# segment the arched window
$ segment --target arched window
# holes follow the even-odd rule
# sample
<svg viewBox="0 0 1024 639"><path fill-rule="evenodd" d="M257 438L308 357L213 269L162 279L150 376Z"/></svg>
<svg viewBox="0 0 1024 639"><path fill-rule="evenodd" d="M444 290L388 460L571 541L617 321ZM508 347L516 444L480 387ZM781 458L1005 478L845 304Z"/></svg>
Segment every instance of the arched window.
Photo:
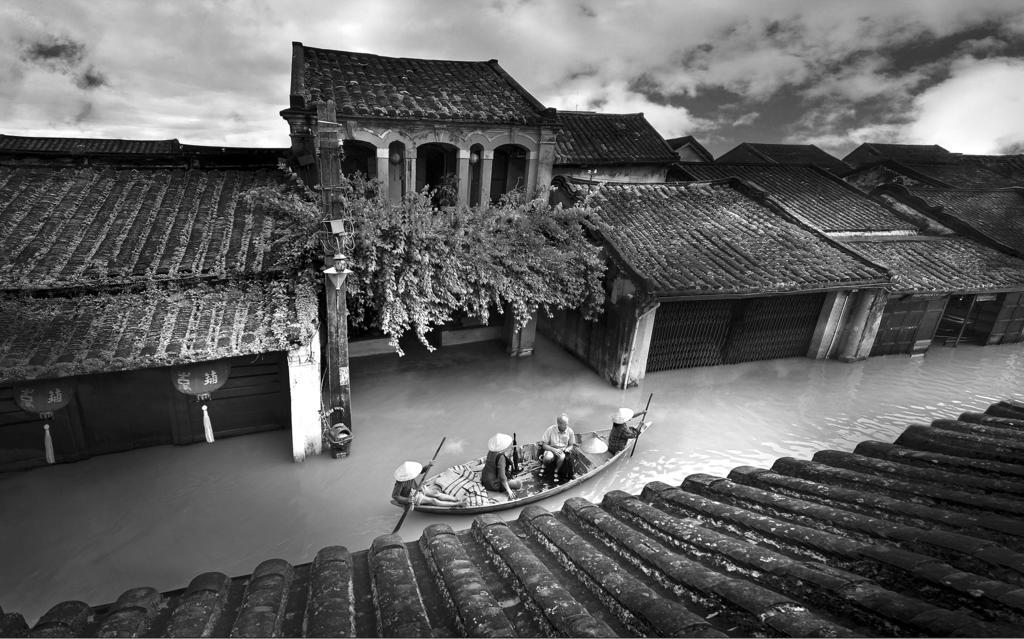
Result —
<svg viewBox="0 0 1024 639"><path fill-rule="evenodd" d="M441 143L429 143L417 147L416 170L416 186L418 191L425 187L434 192L434 206L452 206L457 204L458 193L457 164L457 148L452 145Z"/></svg>
<svg viewBox="0 0 1024 639"><path fill-rule="evenodd" d="M376 149L372 144L355 140L343 140L343 146L342 173L347 176L351 176L360 173L368 179L373 179L377 177L376 162Z"/></svg>
<svg viewBox="0 0 1024 639"><path fill-rule="evenodd" d="M495 149L493 158L490 191L491 202L497 202L502 195L518 188L526 189L527 178L528 150L522 146L511 144L506 144Z"/></svg>

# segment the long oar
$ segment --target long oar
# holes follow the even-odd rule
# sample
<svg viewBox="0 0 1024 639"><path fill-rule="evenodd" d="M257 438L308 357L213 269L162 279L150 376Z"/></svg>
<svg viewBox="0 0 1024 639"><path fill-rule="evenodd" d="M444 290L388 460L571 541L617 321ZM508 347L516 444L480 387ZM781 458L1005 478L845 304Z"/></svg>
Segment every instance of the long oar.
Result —
<svg viewBox="0 0 1024 639"><path fill-rule="evenodd" d="M631 458L635 452L637 443L644 429L641 428L638 432L636 437L634 440L634 444L630 454ZM653 392L649 396L645 410L641 414L645 419L648 412L652 397L653 397ZM642 427L644 423L643 418L641 421L640 427Z"/></svg>
<svg viewBox="0 0 1024 639"><path fill-rule="evenodd" d="M405 509L392 534L396 534L403 524L405 519L412 508L413 502L417 491L425 480L427 473L423 473L423 475L410 494L410 502L405 507ZM430 463L431 466L436 459L447 438L443 437Z"/></svg>

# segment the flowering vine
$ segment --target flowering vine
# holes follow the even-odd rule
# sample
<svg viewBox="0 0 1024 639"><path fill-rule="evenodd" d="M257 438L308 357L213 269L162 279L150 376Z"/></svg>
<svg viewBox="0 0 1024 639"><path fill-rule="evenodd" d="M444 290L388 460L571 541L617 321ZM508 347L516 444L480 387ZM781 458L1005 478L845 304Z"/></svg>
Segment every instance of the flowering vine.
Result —
<svg viewBox="0 0 1024 639"><path fill-rule="evenodd" d="M567 208L549 205L544 192L531 197L520 191L507 194L496 205L436 207L436 193L410 193L400 202L386 201L379 184L358 178L342 178L342 188L336 191L346 216L353 222L353 248L349 266L355 273L348 278L350 320L354 326L380 329L400 355L399 338L411 330L429 350L426 333L451 321L459 311L486 321L491 311L510 309L517 328L523 328L538 309L548 313L554 308L577 308L590 320L602 312L605 296L603 281L605 266L599 246L589 240L587 230L598 223L587 203ZM264 207L278 218L273 250L280 264L295 267L314 267L321 258L317 235L321 218L316 194L295 181L288 187L261 187L242 194L247 202Z"/></svg>

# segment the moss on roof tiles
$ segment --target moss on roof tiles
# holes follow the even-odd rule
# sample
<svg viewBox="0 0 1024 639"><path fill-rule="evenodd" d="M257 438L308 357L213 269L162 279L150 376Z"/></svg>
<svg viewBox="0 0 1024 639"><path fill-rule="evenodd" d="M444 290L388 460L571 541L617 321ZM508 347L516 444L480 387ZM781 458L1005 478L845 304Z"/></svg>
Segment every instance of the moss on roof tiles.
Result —
<svg viewBox="0 0 1024 639"><path fill-rule="evenodd" d="M317 311L316 292L308 282L247 281L154 288L136 292L100 293L74 296L37 298L13 293L0 294L0 383L166 366L288 349L306 341L314 331Z"/></svg>
<svg viewBox="0 0 1024 639"><path fill-rule="evenodd" d="M340 113L357 117L392 117L398 119L428 119L509 124L528 124L538 121L543 107L493 61L457 61L396 58L353 52L303 47L301 63L302 98L307 104L320 100L334 100Z"/></svg>
<svg viewBox="0 0 1024 639"><path fill-rule="evenodd" d="M697 179L721 179L735 177L745 181L764 191L788 211L823 232L912 231L917 227L901 218L889 209L835 178L811 167L762 164L687 164L682 168Z"/></svg>
<svg viewBox="0 0 1024 639"><path fill-rule="evenodd" d="M66 168L0 166L0 288L30 290L129 283L155 280L256 274L273 269L273 259L262 243L276 232L276 220L240 200L239 195L249 187L283 184L287 177L280 170L262 168L249 170Z"/></svg>
<svg viewBox="0 0 1024 639"><path fill-rule="evenodd" d="M659 295L744 295L831 289L877 283L887 279L884 271L821 235L792 221L746 194L734 181L692 183L605 185L596 198L601 220L609 226L605 235L637 273L650 280Z"/></svg>

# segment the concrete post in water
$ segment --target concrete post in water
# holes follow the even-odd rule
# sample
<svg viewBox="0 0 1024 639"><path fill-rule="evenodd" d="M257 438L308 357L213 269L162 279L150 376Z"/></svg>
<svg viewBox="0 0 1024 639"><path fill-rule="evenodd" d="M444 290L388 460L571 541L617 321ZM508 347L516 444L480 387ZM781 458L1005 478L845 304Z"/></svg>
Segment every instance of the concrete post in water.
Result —
<svg viewBox="0 0 1024 639"><path fill-rule="evenodd" d="M848 313L851 299L855 294L848 291L833 291L828 294L823 304L807 356L814 359L828 359L833 352L835 343L840 336Z"/></svg>
<svg viewBox="0 0 1024 639"><path fill-rule="evenodd" d="M319 412L321 404L321 395L320 382L321 378L320 353L320 329L308 343L290 349L287 356L290 400L293 459L298 463L307 457L321 453L323 440Z"/></svg>
<svg viewBox="0 0 1024 639"><path fill-rule="evenodd" d="M661 303L655 302L653 306L642 312L636 320L632 337L630 350L628 354L627 364L621 388L639 385L640 381L645 378L646 368L653 331L657 309Z"/></svg>
<svg viewBox="0 0 1024 639"><path fill-rule="evenodd" d="M852 301L854 308L837 359L848 362L863 360L869 356L880 324L887 297L886 292L882 289L862 289L857 294L856 299Z"/></svg>

